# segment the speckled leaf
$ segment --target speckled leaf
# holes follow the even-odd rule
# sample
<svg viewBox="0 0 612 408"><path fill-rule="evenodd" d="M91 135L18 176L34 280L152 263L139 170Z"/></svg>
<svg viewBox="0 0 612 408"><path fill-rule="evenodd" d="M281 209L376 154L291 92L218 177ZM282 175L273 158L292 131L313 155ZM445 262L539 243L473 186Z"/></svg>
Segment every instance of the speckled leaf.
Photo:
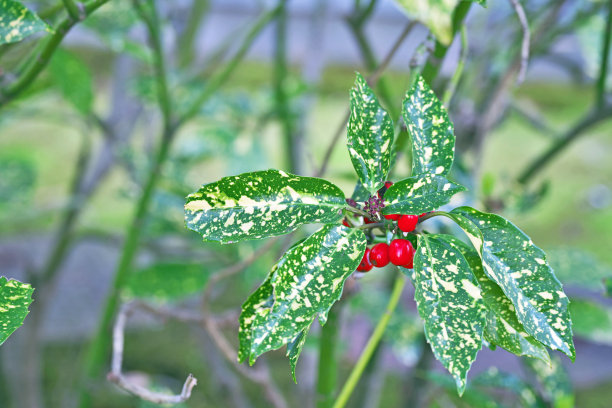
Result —
<svg viewBox="0 0 612 408"><path fill-rule="evenodd" d="M11 43L20 41L26 37L43 30L52 31L50 27L34 13L27 8L19 1L7 0L0 0L0 44Z"/></svg>
<svg viewBox="0 0 612 408"><path fill-rule="evenodd" d="M10 335L22 325L25 318L29 312L28 308L32 302L31 296L33 292L33 288L28 284L20 282L16 280L9 280L4 277L0 277L0 345L2 345Z"/></svg>
<svg viewBox="0 0 612 408"><path fill-rule="evenodd" d="M472 274L468 263L459 251L455 249L439 236L433 235L419 235L417 251L414 260L414 270L411 276L415 289L415 298L420 316L424 320L426 337L436 357L454 377L459 395L465 390L467 374L471 365L482 346L483 332L485 325L486 311L478 285Z"/></svg>
<svg viewBox="0 0 612 408"><path fill-rule="evenodd" d="M568 309L569 300L563 291L561 283L557 279L547 262L545 253L533 243L529 237L509 221L498 215L483 213L469 207L461 207L454 210L449 214L463 229L483 260L484 270L488 277L496 283L513 303L517 316L527 333L543 344L555 350L560 350L574 360L575 352L572 338L571 321Z"/></svg>
<svg viewBox="0 0 612 408"><path fill-rule="evenodd" d="M385 214L419 214L433 210L449 202L452 196L461 191L465 191L464 187L454 183L439 175L426 174L412 177L405 179L394 184L386 191L384 197L386 205L382 212Z"/></svg>
<svg viewBox="0 0 612 408"><path fill-rule="evenodd" d="M322 179L292 175L278 170L266 170L223 178L216 182L204 185L196 192L187 197L185 207L185 217L187 227L201 234L205 241L217 241L224 243L282 235L290 232L306 223L335 223L342 219L342 209L345 205L344 195L338 187Z"/></svg>
<svg viewBox="0 0 612 408"><path fill-rule="evenodd" d="M301 349L299 334L308 329L317 316L323 325L327 318L327 314L334 302L340 298L345 280L357 267L365 250L366 238L361 230L347 228L340 225L325 225L311 236L285 253L268 279L245 303L241 317L241 341L239 357L240 362L248 359L252 365L258 356L268 351L277 349L286 344L293 342L288 351L292 364L296 361Z"/></svg>
<svg viewBox="0 0 612 408"><path fill-rule="evenodd" d="M348 149L354 168L365 188L373 195L385 183L389 171L394 130L392 120L388 114L381 106L378 100L364 78L358 72L355 83L351 91L350 114L347 131L348 135Z"/></svg>
<svg viewBox="0 0 612 408"><path fill-rule="evenodd" d="M411 136L413 153L412 176L423 174L431 174L446 175L450 170L453 164L455 139L453 126L444 107L422 77L419 76L412 88L407 92L403 105L402 114Z"/></svg>
<svg viewBox="0 0 612 408"><path fill-rule="evenodd" d="M546 406L556 408L571 408L575 406L574 401L574 396L571 381L567 372L563 366L558 356L554 356L551 361L551 364L547 364L539 360L531 359L525 359L527 365L535 375L542 387L542 395L547 403Z"/></svg>
<svg viewBox="0 0 612 408"><path fill-rule="evenodd" d="M308 326L298 334L296 338L290 342L287 346L287 357L289 358L290 364L293 379L297 384L297 379L295 373L297 362L301 353L303 347L306 341L307 335L311 326Z"/></svg>
<svg viewBox="0 0 612 408"><path fill-rule="evenodd" d="M499 286L488 278L484 271L480 257L473 247L450 235L441 235L452 247L461 252L468 263L479 284L484 302L488 310L487 315L487 322L485 330L485 338L492 344L503 348L517 355L539 358L546 362L551 361L546 347L526 333L522 324L518 321L514 307L512 303L503 292Z"/></svg>

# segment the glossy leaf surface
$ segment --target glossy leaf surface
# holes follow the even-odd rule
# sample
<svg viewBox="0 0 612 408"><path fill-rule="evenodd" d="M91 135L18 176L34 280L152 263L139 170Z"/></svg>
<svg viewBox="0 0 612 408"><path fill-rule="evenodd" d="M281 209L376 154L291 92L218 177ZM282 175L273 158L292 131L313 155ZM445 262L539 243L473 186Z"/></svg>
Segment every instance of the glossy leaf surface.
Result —
<svg viewBox="0 0 612 408"><path fill-rule="evenodd" d="M201 234L205 241L217 241L224 243L282 235L290 232L306 223L336 223L342 219L342 209L345 205L344 195L338 187L322 179L292 175L278 170L266 170L222 178L216 182L204 185L196 192L187 197L185 207L185 217L187 227Z"/></svg>
<svg viewBox="0 0 612 408"><path fill-rule="evenodd" d="M351 90L350 101L350 114L347 131L348 135L348 148L353 166L363 186L373 195L383 185L389 172L394 129L392 120L388 114L381 106L373 91L361 75L357 74L355 85Z"/></svg>
<svg viewBox="0 0 612 408"><path fill-rule="evenodd" d="M287 251L279 261L266 280L249 298L244 304L240 318L240 338L239 361L248 360L252 365L258 356L266 352L289 344L288 353L293 368L303 344L301 334L306 332L316 317L324 324L329 309L341 296L345 280L357 267L365 250L366 242L364 233L358 229L351 229L338 225L325 225L307 239Z"/></svg>
<svg viewBox="0 0 612 408"><path fill-rule="evenodd" d="M423 174L447 175L453 165L455 139L453 127L445 108L423 78L419 76L413 86L406 94L403 104L402 114L411 136L413 153L412 164L412 176Z"/></svg>
<svg viewBox="0 0 612 408"><path fill-rule="evenodd" d="M454 377L460 395L465 390L467 374L482 345L486 316L486 312L478 284L472 275L469 265L461 253L446 242L441 236L433 235L419 235L418 246L414 261L414 270L411 276L415 289L415 298L420 316L424 320L426 337L436 357Z"/></svg>
<svg viewBox="0 0 612 408"><path fill-rule="evenodd" d="M472 272L478 281L483 300L488 310L485 337L491 344L501 347L517 355L535 357L547 362L551 360L545 347L526 332L522 324L518 321L513 304L503 292L499 286L488 278L484 271L480 257L473 247L450 235L443 235L444 239L454 248L460 251L470 266Z"/></svg>
<svg viewBox="0 0 612 408"><path fill-rule="evenodd" d="M448 180L444 177L439 175L426 174L412 177L405 179L394 184L386 191L384 197L386 205L383 210L383 214L414 214L416 215L436 209L443 205L447 204L453 196L459 192L466 191L464 187Z"/></svg>
<svg viewBox="0 0 612 408"><path fill-rule="evenodd" d="M9 0L0 0L0 44L17 42L37 32L45 30L51 31L50 27L34 13L32 12L19 1Z"/></svg>
<svg viewBox="0 0 612 408"><path fill-rule="evenodd" d="M31 285L14 280L10 280L5 277L0 277L0 345L4 343L9 336L22 325L25 318L29 312L28 308L32 302L32 297L33 289Z"/></svg>
<svg viewBox="0 0 612 408"><path fill-rule="evenodd" d="M464 230L481 257L483 262L484 271L490 279L498 285L512 302L519 320L527 332L537 340L550 348L564 352L571 358L576 358L572 338L571 321L568 309L569 301L548 263L544 252L534 244L530 238L510 222L499 215L483 213L469 207L461 207L455 209L449 214Z"/></svg>

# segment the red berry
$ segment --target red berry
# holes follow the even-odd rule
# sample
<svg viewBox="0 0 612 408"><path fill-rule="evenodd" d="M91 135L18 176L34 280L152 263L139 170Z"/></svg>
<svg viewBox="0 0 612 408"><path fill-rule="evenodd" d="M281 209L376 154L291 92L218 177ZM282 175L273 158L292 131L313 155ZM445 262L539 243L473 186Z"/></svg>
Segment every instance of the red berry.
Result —
<svg viewBox="0 0 612 408"><path fill-rule="evenodd" d="M392 264L398 266L403 266L408 268L412 268L413 259L414 255L414 249L410 241L403 239L396 239L390 242L389 249L389 258Z"/></svg>
<svg viewBox="0 0 612 408"><path fill-rule="evenodd" d="M421 214L420 213L419 218L424 216L428 214L427 212Z"/></svg>
<svg viewBox="0 0 612 408"><path fill-rule="evenodd" d="M411 232L415 229L418 222L418 216L414 215L401 215L398 221L398 226L401 231L406 232Z"/></svg>
<svg viewBox="0 0 612 408"><path fill-rule="evenodd" d="M400 216L400 214L386 214L388 215L384 215L384 218L395 221L399 220Z"/></svg>
<svg viewBox="0 0 612 408"><path fill-rule="evenodd" d="M373 220L369 218L365 217L364 218L364 223L367 224L375 223L376 221Z"/></svg>
<svg viewBox="0 0 612 408"><path fill-rule="evenodd" d="M389 262L389 246L385 243L378 243L371 248L369 255L369 259L372 264L373 265L380 268L386 266Z"/></svg>
<svg viewBox="0 0 612 408"><path fill-rule="evenodd" d="M345 219L344 218L342 224L345 226L350 228L351 227L347 220Z"/></svg>
<svg viewBox="0 0 612 408"><path fill-rule="evenodd" d="M373 266L369 260L370 248L366 248L362 259L361 262L357 268L357 271L363 272L367 272L371 270Z"/></svg>

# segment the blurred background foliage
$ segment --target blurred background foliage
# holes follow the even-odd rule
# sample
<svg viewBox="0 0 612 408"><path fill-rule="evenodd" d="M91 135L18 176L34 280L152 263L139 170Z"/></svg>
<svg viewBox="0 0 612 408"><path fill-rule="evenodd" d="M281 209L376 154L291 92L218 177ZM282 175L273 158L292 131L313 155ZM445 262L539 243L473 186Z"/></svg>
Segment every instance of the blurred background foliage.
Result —
<svg viewBox="0 0 612 408"><path fill-rule="evenodd" d="M129 226L138 225L140 250L129 265L129 278L117 293L122 300L138 299L165 307L198 312L210 281L211 310L223 323L223 333L236 345L238 307L262 280L286 244L281 239L245 269L225 280L210 278L256 253L260 242L229 246L203 243L183 227L183 198L203 183L246 171L279 168L305 175L316 174L328 149L331 154L325 176L351 194L355 183L343 139L330 151L335 131L344 124L355 70L372 74L410 19L390 0L326 2L322 0L266 2L188 0L145 2L144 14L129 1L111 0L73 29L50 60L47 68L18 97L3 99L0 111L0 274L33 283L36 299L25 325L1 347L0 407L152 407L103 381L108 356L92 379L83 374L89 344L94 341L105 305L114 292L113 277ZM442 62L429 56L436 46L424 25L416 25L390 61L376 87L382 101L393 115L397 113L412 70L432 62L440 71L433 84L439 95L457 86L447 103L457 134L457 162L452 177L471 188L460 202L507 215L543 248L570 297L577 353L574 365L554 355L552 367L518 359L502 350L483 350L472 371L468 392L459 400L450 379L431 358L409 289L350 404L354 407L495 407L502 406L607 407L612 396L612 301L612 252L612 109L610 71L603 62L610 29L611 1L527 0L523 2L531 29L531 54L525 83L516 84L523 32L509 1L490 1L486 9L474 4L467 16L464 46L458 34ZM134 381L162 390L178 390L189 371L200 380L191 399L178 407L270 407L259 385L228 362L204 326L136 313L127 328L124 368ZM348 281L341 328L342 379L354 362L385 305L389 289L389 271L383 270ZM142 15L157 18L172 114L190 116L174 137L140 224L133 224L136 204L146 189L165 128L155 50ZM262 358L289 407L314 405L317 334L310 336L297 369L298 385L292 384L286 359L280 352ZM5 87L23 70L22 63L46 34L37 34L22 42L0 46L1 86ZM24 2L52 25L66 16L62 4L42 0ZM407 176L409 151L398 157L396 178ZM560 145L559 152L532 171L542 154ZM253 30L272 6L278 9L260 31ZM465 64L461 76L453 75L460 64Z"/></svg>

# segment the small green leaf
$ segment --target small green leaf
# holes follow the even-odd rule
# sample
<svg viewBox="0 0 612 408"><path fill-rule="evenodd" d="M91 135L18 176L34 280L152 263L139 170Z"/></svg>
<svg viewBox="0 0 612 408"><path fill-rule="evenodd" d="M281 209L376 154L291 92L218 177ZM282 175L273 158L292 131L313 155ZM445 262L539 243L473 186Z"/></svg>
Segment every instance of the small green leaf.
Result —
<svg viewBox="0 0 612 408"><path fill-rule="evenodd" d="M342 219L342 210L345 205L344 195L338 187L331 183L322 179L292 175L278 170L266 170L222 178L216 182L204 185L196 192L187 197L185 207L185 217L187 227L201 234L205 241L218 241L222 243L228 243L281 235L288 233L307 223L336 223Z"/></svg>
<svg viewBox="0 0 612 408"><path fill-rule="evenodd" d="M139 298L149 298L162 301L173 300L185 297L199 292L206 286L210 273L198 264L176 262L178 263L157 263L131 274L127 283L125 289L127 295Z"/></svg>
<svg viewBox="0 0 612 408"><path fill-rule="evenodd" d="M550 348L564 352L573 360L576 357L572 338L571 321L568 309L569 300L563 291L561 283L557 279L547 262L545 253L532 242L530 238L510 222L499 215L483 213L469 207L459 207L447 215L461 226L482 258L484 270L488 277L498 285L512 302L519 320L527 332L537 340Z"/></svg>
<svg viewBox="0 0 612 408"><path fill-rule="evenodd" d="M76 108L81 114L86 115L91 113L93 102L93 92L92 75L90 70L80 58L74 54L58 48L55 52L50 62L49 68L55 85L57 85L64 98Z"/></svg>
<svg viewBox="0 0 612 408"><path fill-rule="evenodd" d="M560 360L557 356L553 356L550 364L546 364L540 360L530 359L524 359L527 365L535 375L537 379L542 386L542 394L547 403L546 406L557 408L570 408L574 407L574 396L571 381L567 372L563 366Z"/></svg>
<svg viewBox="0 0 612 408"><path fill-rule="evenodd" d="M455 8L461 0L395 0L399 7L410 17L422 22L433 34L439 42L447 46L451 43L453 38L452 23L452 15Z"/></svg>
<svg viewBox="0 0 612 408"><path fill-rule="evenodd" d="M0 44L17 42L37 32L45 30L52 33L52 29L34 13L32 12L19 1L9 0L0 0Z"/></svg>
<svg viewBox="0 0 612 408"><path fill-rule="evenodd" d="M499 286L488 278L484 271L480 257L472 247L460 240L450 235L441 235L452 247L461 252L468 263L479 284L484 302L488 310L485 337L491 344L501 347L519 356L527 356L541 359L546 362L550 362L550 357L545 347L531 336L526 333L522 324L518 321L514 307L512 303L503 292Z"/></svg>
<svg viewBox="0 0 612 408"><path fill-rule="evenodd" d="M569 308L573 323L573 332L577 335L581 337L598 343L612 345L612 310L590 300L582 299L574 299L573 297Z"/></svg>
<svg viewBox="0 0 612 408"><path fill-rule="evenodd" d="M30 201L34 190L37 177L36 169L32 161L25 157L9 155L0 155L0 210L9 209L6 214L11 214L11 209L15 209L18 206L27 205Z"/></svg>
<svg viewBox="0 0 612 408"><path fill-rule="evenodd" d="M403 104L402 114L411 136L413 153L412 176L423 174L430 174L447 175L453 165L455 139L453 126L444 107L424 79L420 75L412 88L407 92Z"/></svg>
<svg viewBox="0 0 612 408"><path fill-rule="evenodd" d="M5 277L0 276L0 345L2 345L10 335L22 325L25 318L29 312L28 308L32 302L32 297L33 289L31 285L20 282L16 280L9 280Z"/></svg>
<svg viewBox="0 0 612 408"><path fill-rule="evenodd" d="M381 106L373 91L361 75L357 73L355 84L351 91L350 112L348 127L348 149L354 168L365 188L372 194L384 185L389 171L394 130L392 121L388 114Z"/></svg>
<svg viewBox="0 0 612 408"><path fill-rule="evenodd" d="M322 324L326 322L328 310L341 296L345 280L357 267L365 250L366 238L360 229L350 229L340 225L325 225L307 239L287 251L272 271L266 280L249 298L244 304L240 318L240 329L239 333L240 345L238 358L240 362L248 360L252 365L258 356L268 351L277 349L289 343L288 352L293 372L307 331L317 316Z"/></svg>
<svg viewBox="0 0 612 408"><path fill-rule="evenodd" d="M496 367L492 367L474 378L473 385L479 388L498 388L503 390L510 391L518 396L521 402L520 406L524 408L545 408L546 406L533 387L514 374L499 371Z"/></svg>
<svg viewBox="0 0 612 408"><path fill-rule="evenodd" d="M556 248L547 250L548 260L556 275L563 284L568 285L574 285L594 290L601 291L603 287L603 279L608 277L612 278L612 269L601 262L591 254L585 251L575 248Z"/></svg>
<svg viewBox="0 0 612 408"><path fill-rule="evenodd" d="M433 235L418 235L418 247L414 260L414 271L411 276L415 289L415 298L420 316L424 320L426 337L436 357L454 377L459 395L465 390L468 371L482 345L486 313L478 283L472 275L469 265L461 253L450 245L441 236Z"/></svg>
<svg viewBox="0 0 612 408"><path fill-rule="evenodd" d="M607 296L612 297L612 278L608 278L607 280L606 278L604 283L606 287L606 290Z"/></svg>
<svg viewBox="0 0 612 408"><path fill-rule="evenodd" d="M448 203L453 195L466 189L462 186L454 183L439 175L426 174L412 177L405 179L394 184L386 191L384 197L386 205L383 210L383 214L414 214L416 215L436 209L443 205Z"/></svg>

